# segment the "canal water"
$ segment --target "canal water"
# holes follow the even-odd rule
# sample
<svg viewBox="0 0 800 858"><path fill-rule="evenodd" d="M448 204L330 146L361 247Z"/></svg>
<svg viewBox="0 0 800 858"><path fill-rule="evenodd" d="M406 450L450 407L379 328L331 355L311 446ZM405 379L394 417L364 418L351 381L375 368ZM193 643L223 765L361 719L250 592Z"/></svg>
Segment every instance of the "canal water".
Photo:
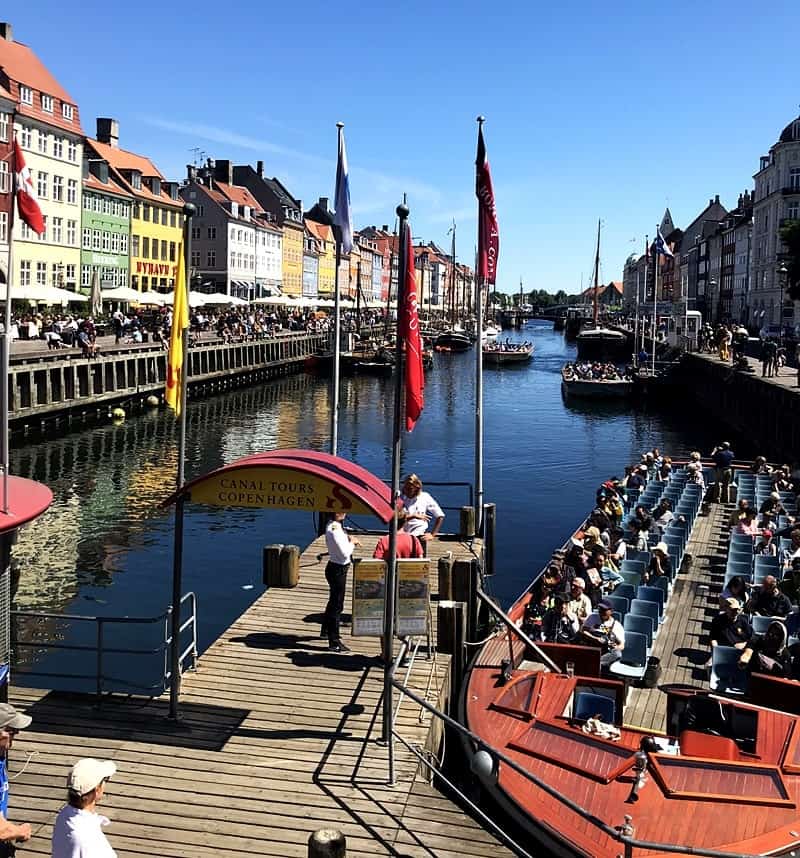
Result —
<svg viewBox="0 0 800 858"><path fill-rule="evenodd" d="M54 505L42 518L23 531L14 550L14 608L60 615L158 617L170 602L173 516L162 504L173 488L177 455L176 422L171 412L159 410L128 418L125 422L74 429L64 436L17 441L12 452L12 472L47 483L54 492ZM560 366L575 357L574 348L547 323L531 323L510 338L535 340L535 355L530 365L484 370L485 493L498 509L497 571L490 589L506 604L514 599L592 505L596 486L655 445L675 457L696 449L706 453L721 439L713 426L680 401L656 407L564 401L560 387ZM310 513L211 509L188 505L186 511L185 589L197 593L199 646L202 652L263 590L260 565L264 544L291 543L304 547L315 535L315 521ZM187 479L249 454L277 448L298 447L327 451L329 438L329 381L303 374L188 404ZM403 473L414 471L429 483L472 482L474 463L474 352L436 355L436 365L426 378L425 410L413 433L404 435ZM389 477L393 398L391 380L359 376L343 380L339 452L382 477ZM95 623L53 618L22 623L23 638L37 645L20 649L21 670L94 675L94 655L88 650L54 651L45 645L53 641L90 647L94 644ZM109 626L106 646L156 648L164 636L162 621L146 626ZM158 655L116 658L129 662L108 673L141 679L160 672ZM448 524L457 529L457 508L469 501L463 485L431 488L443 505L450 507ZM32 675L28 682L49 687L84 687L75 679L59 680ZM738 455L753 454L739 444Z"/></svg>

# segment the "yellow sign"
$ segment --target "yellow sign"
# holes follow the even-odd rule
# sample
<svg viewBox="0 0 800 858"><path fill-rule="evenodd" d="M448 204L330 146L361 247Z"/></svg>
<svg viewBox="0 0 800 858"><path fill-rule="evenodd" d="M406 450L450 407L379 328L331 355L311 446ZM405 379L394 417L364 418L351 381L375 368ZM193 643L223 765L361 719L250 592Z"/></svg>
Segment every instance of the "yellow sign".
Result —
<svg viewBox="0 0 800 858"><path fill-rule="evenodd" d="M400 637L414 635L425 635L428 629L429 607L429 559L398 559L397 564L398 592L395 634Z"/></svg>
<svg viewBox="0 0 800 858"><path fill-rule="evenodd" d="M269 508L373 515L373 511L348 491L327 479L302 473L296 470L271 466L254 466L213 474L191 486L190 493L191 501L215 506L257 508Z"/></svg>
<svg viewBox="0 0 800 858"><path fill-rule="evenodd" d="M355 561L353 568L352 636L379 636L383 633L386 568L386 561L374 559L360 559Z"/></svg>

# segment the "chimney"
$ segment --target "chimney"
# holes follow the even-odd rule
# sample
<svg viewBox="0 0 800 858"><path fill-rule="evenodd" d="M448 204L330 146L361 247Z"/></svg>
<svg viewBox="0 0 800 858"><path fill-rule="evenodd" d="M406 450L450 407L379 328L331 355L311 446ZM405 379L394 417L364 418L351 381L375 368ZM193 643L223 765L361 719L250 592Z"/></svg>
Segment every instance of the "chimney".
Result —
<svg viewBox="0 0 800 858"><path fill-rule="evenodd" d="M197 168L193 165L187 165L187 178L189 182L195 182L197 178Z"/></svg>
<svg viewBox="0 0 800 858"><path fill-rule="evenodd" d="M320 209L326 213L328 212L328 207L329 199L326 197L320 197L318 203Z"/></svg>
<svg viewBox="0 0 800 858"><path fill-rule="evenodd" d="M13 32L11 23L5 22L0 22L0 38L10 42L14 41L13 40Z"/></svg>
<svg viewBox="0 0 800 858"><path fill-rule="evenodd" d="M258 160L256 170L257 174L260 179L263 179L264 171L264 164L263 160Z"/></svg>
<svg viewBox="0 0 800 858"><path fill-rule="evenodd" d="M718 205L720 201L719 196L720 195L716 194L714 199L714 203Z"/></svg>
<svg viewBox="0 0 800 858"><path fill-rule="evenodd" d="M215 162L214 177L216 181L232 185L233 183L233 166L231 160L217 159Z"/></svg>
<svg viewBox="0 0 800 858"><path fill-rule="evenodd" d="M113 148L119 148L119 124L117 120L112 118L97 118L96 123L96 132L98 142L111 146Z"/></svg>

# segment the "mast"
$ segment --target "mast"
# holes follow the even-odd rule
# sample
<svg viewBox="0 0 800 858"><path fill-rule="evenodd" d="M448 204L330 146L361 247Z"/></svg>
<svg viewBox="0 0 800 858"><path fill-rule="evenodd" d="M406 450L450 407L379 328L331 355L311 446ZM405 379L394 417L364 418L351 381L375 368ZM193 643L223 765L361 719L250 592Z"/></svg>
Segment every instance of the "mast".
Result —
<svg viewBox="0 0 800 858"><path fill-rule="evenodd" d="M594 273L593 304L593 323L595 328L598 327L598 289L599 267L600 227L600 220L598 218L596 251Z"/></svg>
<svg viewBox="0 0 800 858"><path fill-rule="evenodd" d="M451 306L451 329L455 329L456 323L456 290L457 286L456 275L456 224L453 220L451 244L451 257L452 261L451 276L450 304Z"/></svg>

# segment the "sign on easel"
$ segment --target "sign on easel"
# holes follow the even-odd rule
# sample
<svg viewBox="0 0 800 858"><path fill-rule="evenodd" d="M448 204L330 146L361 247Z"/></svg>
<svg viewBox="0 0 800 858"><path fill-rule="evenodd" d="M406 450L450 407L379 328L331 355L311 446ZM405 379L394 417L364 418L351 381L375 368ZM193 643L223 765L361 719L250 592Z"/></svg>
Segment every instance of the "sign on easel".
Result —
<svg viewBox="0 0 800 858"><path fill-rule="evenodd" d="M352 636L378 636L383 635L384 598L386 574L386 564L384 560L370 559L356 559L353 565L352 612Z"/></svg>
<svg viewBox="0 0 800 858"><path fill-rule="evenodd" d="M399 637L428 634L430 592L429 581L430 560L424 559L397 559L397 589L395 633ZM377 636L383 635L386 564L385 560L369 559L356 559L353 565L352 614L352 636Z"/></svg>

